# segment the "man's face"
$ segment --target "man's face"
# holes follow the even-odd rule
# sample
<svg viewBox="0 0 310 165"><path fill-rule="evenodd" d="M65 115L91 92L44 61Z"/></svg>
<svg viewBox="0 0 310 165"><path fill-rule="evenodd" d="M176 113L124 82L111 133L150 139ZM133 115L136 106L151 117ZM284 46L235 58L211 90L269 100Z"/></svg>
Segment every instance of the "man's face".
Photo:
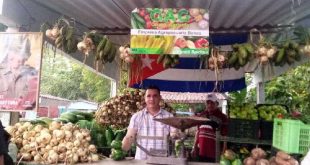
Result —
<svg viewBox="0 0 310 165"><path fill-rule="evenodd" d="M213 101L209 100L206 102L208 111L212 111L216 109L216 103Z"/></svg>
<svg viewBox="0 0 310 165"><path fill-rule="evenodd" d="M161 97L158 91L159 90L153 89L148 89L147 91L146 89L145 97L146 107L149 108L159 108L159 104L161 99Z"/></svg>
<svg viewBox="0 0 310 165"><path fill-rule="evenodd" d="M18 54L15 52L9 52L8 57L8 62L11 68L14 69L18 69L22 66L23 66L26 60L23 56L23 55Z"/></svg>

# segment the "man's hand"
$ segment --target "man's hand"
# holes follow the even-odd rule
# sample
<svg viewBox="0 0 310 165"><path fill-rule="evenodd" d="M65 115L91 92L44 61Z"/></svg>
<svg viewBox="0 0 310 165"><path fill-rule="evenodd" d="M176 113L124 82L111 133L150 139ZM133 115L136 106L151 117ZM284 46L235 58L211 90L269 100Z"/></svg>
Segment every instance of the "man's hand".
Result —
<svg viewBox="0 0 310 165"><path fill-rule="evenodd" d="M198 147L193 147L192 151L191 152L191 156L192 158L196 158L198 153L199 152Z"/></svg>

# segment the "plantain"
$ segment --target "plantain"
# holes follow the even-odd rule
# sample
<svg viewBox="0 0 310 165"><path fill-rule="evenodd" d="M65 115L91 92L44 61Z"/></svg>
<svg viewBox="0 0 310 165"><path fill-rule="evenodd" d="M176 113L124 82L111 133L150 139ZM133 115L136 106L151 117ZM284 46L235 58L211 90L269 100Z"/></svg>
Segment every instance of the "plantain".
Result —
<svg viewBox="0 0 310 165"><path fill-rule="evenodd" d="M68 40L72 38L73 37L74 29L72 26L69 26L67 29L66 35L65 36L66 40Z"/></svg>
<svg viewBox="0 0 310 165"><path fill-rule="evenodd" d="M159 55L157 59L157 64L162 63L164 60L166 55L164 53L163 55Z"/></svg>
<svg viewBox="0 0 310 165"><path fill-rule="evenodd" d="M237 54L238 56L238 62L240 66L244 66L246 64L246 60L243 58L242 54Z"/></svg>
<svg viewBox="0 0 310 165"><path fill-rule="evenodd" d="M238 51L240 56L244 59L246 59L248 57L248 53L246 49L243 45L240 45Z"/></svg>
<svg viewBox="0 0 310 165"><path fill-rule="evenodd" d="M55 40L55 45L57 46L57 48L59 48L58 46L62 44L63 36L62 35L60 35L56 38L56 40ZM61 46L60 46L61 47Z"/></svg>
<svg viewBox="0 0 310 165"><path fill-rule="evenodd" d="M107 38L106 37L102 37L102 38L98 45L97 46L96 51L97 55L101 50L103 50L107 41Z"/></svg>
<svg viewBox="0 0 310 165"><path fill-rule="evenodd" d="M281 48L278 52L276 56L275 62L276 64L280 64L281 62L281 60L282 62L285 54L285 49L283 48Z"/></svg>
<svg viewBox="0 0 310 165"><path fill-rule="evenodd" d="M163 62L163 66L164 68L168 68L171 67L172 61L172 59L170 55L166 55L164 61Z"/></svg>
<svg viewBox="0 0 310 165"><path fill-rule="evenodd" d="M248 53L249 54L253 54L254 53L254 49L252 44L250 43L246 43L245 42L244 47Z"/></svg>
<svg viewBox="0 0 310 165"><path fill-rule="evenodd" d="M234 65L232 64L236 63L237 59L238 61L238 56L236 52L232 52L232 53L229 59L228 60L228 64L230 65Z"/></svg>
<svg viewBox="0 0 310 165"><path fill-rule="evenodd" d="M108 54L111 50L112 46L113 46L111 42L107 39L106 44L104 46L103 51L105 56L108 55Z"/></svg>
<svg viewBox="0 0 310 165"><path fill-rule="evenodd" d="M116 46L112 46L111 50L108 55L107 57L107 61L111 63L114 59L116 54L116 50L118 50L114 47Z"/></svg>

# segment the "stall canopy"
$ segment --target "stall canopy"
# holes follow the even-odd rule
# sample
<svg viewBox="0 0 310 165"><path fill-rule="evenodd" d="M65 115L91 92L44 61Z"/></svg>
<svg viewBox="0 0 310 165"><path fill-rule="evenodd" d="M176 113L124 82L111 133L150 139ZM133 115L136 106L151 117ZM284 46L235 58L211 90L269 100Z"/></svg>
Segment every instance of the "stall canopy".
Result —
<svg viewBox="0 0 310 165"><path fill-rule="evenodd" d="M129 43L130 21L131 12L136 8L201 8L208 9L210 14L210 37L213 43L217 45L225 45L233 43L241 43L246 41L250 29L255 28L264 33L283 32L297 25L310 26L310 1L304 0L265 0L261 1L253 0L48 0L29 0L25 1L17 0L3 0L1 5L0 21L11 27L19 27L23 31L39 31L40 25L45 22L54 23L56 19L62 16L70 18L75 21L75 26L82 36L84 31L96 30L101 33L107 35L116 45L123 45ZM167 85L170 84L174 92L186 88L193 87L192 92L213 90L215 88L208 83L216 80L210 71L196 69L196 66L188 66L183 62L186 57L182 57L179 65L174 69L166 69L159 74L150 76L150 74L143 84L146 85L148 80L161 81L162 78L170 78L168 82L163 82L163 90L167 89ZM224 73L235 76L227 78L223 76L219 78L218 91L227 91L236 90L244 87L244 76L241 75L242 69L235 71L225 70ZM102 73L118 82L119 74L117 63L107 64L106 68ZM174 83L179 80L175 78L179 74L174 74L177 69L184 69L183 75L190 83L186 86L182 82ZM83 62L83 56L80 52L71 56L74 58ZM92 61L85 63L91 67L94 67ZM193 68L194 72L189 73L184 70ZM191 77L193 73L204 76ZM212 76L207 79L206 75Z"/></svg>

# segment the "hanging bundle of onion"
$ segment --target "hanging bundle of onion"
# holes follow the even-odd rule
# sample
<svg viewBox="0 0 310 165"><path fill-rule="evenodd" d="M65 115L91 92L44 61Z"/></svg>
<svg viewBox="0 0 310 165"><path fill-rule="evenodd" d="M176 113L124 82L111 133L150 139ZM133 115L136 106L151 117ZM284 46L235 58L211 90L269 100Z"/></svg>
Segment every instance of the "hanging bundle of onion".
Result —
<svg viewBox="0 0 310 165"><path fill-rule="evenodd" d="M19 149L18 158L24 161L33 161L38 163L47 164L53 164L61 162L73 164L79 162L92 162L100 160L95 146L89 143L91 139L90 133L88 130L79 128L78 126L71 123L63 124L59 122L53 121L47 128L39 124L37 125L33 125L29 122L21 123L17 123L13 126L6 127L6 129L10 134L12 136L11 141L17 145Z"/></svg>
<svg viewBox="0 0 310 165"><path fill-rule="evenodd" d="M132 63L134 60L134 58L132 54L130 54L130 49L129 45L124 45L126 46L120 46L119 48L120 54L120 58L126 62L127 63Z"/></svg>
<svg viewBox="0 0 310 165"><path fill-rule="evenodd" d="M136 112L144 108L145 104L144 99L144 94L145 92L141 90L134 90L136 91L128 92L127 93L117 96L116 96L107 101L102 103L99 107L95 114L95 118L97 122L104 126L111 126L117 128L125 128L128 126L131 116ZM172 112L173 110L167 104L163 103L161 103L161 107L166 109L168 111Z"/></svg>

